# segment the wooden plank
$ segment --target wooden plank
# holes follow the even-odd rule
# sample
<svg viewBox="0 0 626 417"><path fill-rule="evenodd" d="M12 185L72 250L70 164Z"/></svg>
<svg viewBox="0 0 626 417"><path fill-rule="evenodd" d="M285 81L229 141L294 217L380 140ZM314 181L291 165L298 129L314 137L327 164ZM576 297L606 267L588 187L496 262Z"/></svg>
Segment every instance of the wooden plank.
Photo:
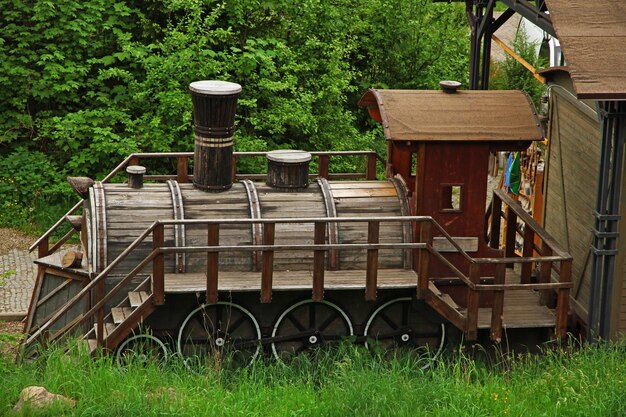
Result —
<svg viewBox="0 0 626 417"><path fill-rule="evenodd" d="M466 252L478 252L478 237L453 237L454 241ZM457 250L447 238L443 237L433 237L433 248L439 252L458 252Z"/></svg>
<svg viewBox="0 0 626 417"><path fill-rule="evenodd" d="M142 295L138 292L134 292L134 291L128 293L128 297L131 307L137 307L141 305L142 303Z"/></svg>
<svg viewBox="0 0 626 417"><path fill-rule="evenodd" d="M219 291L261 291L261 272L220 271ZM165 275L165 281L166 293L192 293L206 291L206 273L172 273ZM325 290L365 289L365 269L355 270L325 271L324 280ZM291 270L289 271L273 271L273 291L308 290L312 289L313 271ZM416 288L417 278L416 271L400 269L378 269L377 285L379 289L408 288Z"/></svg>
<svg viewBox="0 0 626 417"><path fill-rule="evenodd" d="M133 308L129 307L114 307L111 309L111 313L113 320L113 322L116 324L122 323L131 312L132 314Z"/></svg>

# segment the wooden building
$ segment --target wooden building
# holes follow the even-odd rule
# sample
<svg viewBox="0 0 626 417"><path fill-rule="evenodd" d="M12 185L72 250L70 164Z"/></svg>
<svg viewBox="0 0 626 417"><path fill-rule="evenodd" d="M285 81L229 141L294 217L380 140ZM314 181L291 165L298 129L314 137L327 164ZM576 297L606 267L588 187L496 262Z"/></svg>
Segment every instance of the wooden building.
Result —
<svg viewBox="0 0 626 417"><path fill-rule="evenodd" d="M574 257L572 303L579 320L587 330L588 338L616 338L626 333L626 242L620 238L626 227L621 219L624 202L624 143L626 139L626 4L620 0L599 0L592 2L564 0L536 0L524 2L513 0L498 0L509 8L496 19L493 12L496 1L466 1L472 36L470 75L470 88L487 90L489 83L489 59L492 36L505 21L514 15L519 14L559 40L566 65L539 72L521 60L540 80L545 77L550 95L549 125L547 131L549 151L545 181L544 227L564 242Z"/></svg>

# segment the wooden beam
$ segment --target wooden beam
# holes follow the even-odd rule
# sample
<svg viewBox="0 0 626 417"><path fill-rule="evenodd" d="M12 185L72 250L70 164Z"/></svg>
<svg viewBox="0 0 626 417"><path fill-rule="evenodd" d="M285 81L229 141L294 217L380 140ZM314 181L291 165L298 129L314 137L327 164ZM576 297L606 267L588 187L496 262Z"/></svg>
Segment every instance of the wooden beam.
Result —
<svg viewBox="0 0 626 417"><path fill-rule="evenodd" d="M495 35L490 36L494 42L503 49L505 53L506 53L518 62L534 75L532 76L543 84L546 84L546 79L538 73L537 69L532 66L531 64L518 54Z"/></svg>

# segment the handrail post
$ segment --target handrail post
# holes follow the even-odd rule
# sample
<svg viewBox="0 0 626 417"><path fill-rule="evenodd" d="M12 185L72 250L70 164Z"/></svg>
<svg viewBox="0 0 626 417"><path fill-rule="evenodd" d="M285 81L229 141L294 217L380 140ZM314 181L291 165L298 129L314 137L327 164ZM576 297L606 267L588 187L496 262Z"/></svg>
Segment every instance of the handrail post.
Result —
<svg viewBox="0 0 626 417"><path fill-rule="evenodd" d="M570 288L559 288L557 297L556 314L556 326L555 331L557 338L561 338L565 336L567 332L567 326L569 307L569 298ZM572 264L572 259L568 259L561 261L560 266L559 282L563 283L566 282L570 282L571 278Z"/></svg>
<svg viewBox="0 0 626 417"><path fill-rule="evenodd" d="M505 257L515 257L515 246L517 230L517 215L514 210L509 207L507 207L505 243ZM512 267L512 264L507 264L507 267Z"/></svg>
<svg viewBox="0 0 626 417"><path fill-rule="evenodd" d="M540 273L539 280L540 283L550 283L551 279L552 262L543 260L541 263ZM550 297L550 290L544 290L540 292L540 304L547 305L549 301ZM553 252L551 248L543 241L541 249L541 256L552 256Z"/></svg>
<svg viewBox="0 0 626 417"><path fill-rule="evenodd" d="M154 297L154 305L163 305L165 301L164 290L164 253L158 253L153 260L152 289ZM160 250L164 245L164 225L157 222L152 232L153 236L153 250Z"/></svg>
<svg viewBox="0 0 626 417"><path fill-rule="evenodd" d="M325 262L325 258L326 250L314 250L313 271L313 278L312 299L315 301L322 301L324 297L324 284ZM325 222L315 222L314 237L314 244L319 245L325 244L326 237L325 235L327 226Z"/></svg>
<svg viewBox="0 0 626 417"><path fill-rule="evenodd" d="M177 159L177 181L180 183L188 183L189 181L188 168L188 157L186 156L178 156Z"/></svg>
<svg viewBox="0 0 626 417"><path fill-rule="evenodd" d="M319 155L318 168L318 176L322 178L328 179L329 173L329 156L327 155Z"/></svg>
<svg viewBox="0 0 626 417"><path fill-rule="evenodd" d="M367 252L366 275L366 280L365 301L375 301L377 296L377 284L378 262L378 249L368 249ZM368 221L368 244L379 244L379 237L380 221Z"/></svg>
<svg viewBox="0 0 626 417"><path fill-rule="evenodd" d="M503 319L504 297L504 290L495 290L492 310L491 323L491 332L490 336L491 340L500 343L501 337ZM500 285L505 284L506 268L505 264L500 263L495 266L494 285Z"/></svg>
<svg viewBox="0 0 626 417"><path fill-rule="evenodd" d="M525 227L524 230L524 238L523 236L524 243L522 255L525 258L532 257L534 249L534 240L535 234L531 227ZM532 268L533 264L526 262L521 265L521 283L525 284L529 284L531 281Z"/></svg>
<svg viewBox="0 0 626 417"><path fill-rule="evenodd" d="M428 288L429 278L430 251L426 248L419 248L417 258L419 263L418 266L418 278L417 293L416 295L418 299L423 299ZM430 221L421 221L419 225L419 242L432 246L433 242L432 229L432 225Z"/></svg>
<svg viewBox="0 0 626 417"><path fill-rule="evenodd" d="M267 303L271 302L272 294L273 268L273 262L274 250L264 250L262 253L261 298L261 303ZM272 246L275 242L275 223L264 223L263 232L263 245Z"/></svg>
<svg viewBox="0 0 626 417"><path fill-rule="evenodd" d="M97 310L96 319L96 334L97 346L101 349L104 345L104 305ZM97 303L104 298L105 294L105 284L104 280L100 280L97 284L95 290L94 299L95 297L95 303Z"/></svg>
<svg viewBox="0 0 626 417"><path fill-rule="evenodd" d="M232 158L231 156L232 166L232 180L234 183L237 179L237 159L238 159L237 155L233 153Z"/></svg>
<svg viewBox="0 0 626 417"><path fill-rule="evenodd" d="M207 252L206 297L206 302L210 304L215 304L218 300L218 285L219 263L219 252ZM218 223L208 224L207 237L207 246L219 246L219 239L220 229Z"/></svg>
<svg viewBox="0 0 626 417"><path fill-rule="evenodd" d="M467 305L466 337L467 341L473 341L477 339L478 320L479 300L479 292L472 288L468 288ZM480 280L480 264L471 263L469 269L469 280L475 285L479 284Z"/></svg>
<svg viewBox="0 0 626 417"><path fill-rule="evenodd" d="M366 175L366 179L369 180L376 180L376 172L377 156L375 152L372 152L367 155Z"/></svg>
<svg viewBox="0 0 626 417"><path fill-rule="evenodd" d="M502 205L502 201L498 195L494 193L492 199L491 231L490 235L489 244L490 248L498 249L500 246L500 233L501 225Z"/></svg>

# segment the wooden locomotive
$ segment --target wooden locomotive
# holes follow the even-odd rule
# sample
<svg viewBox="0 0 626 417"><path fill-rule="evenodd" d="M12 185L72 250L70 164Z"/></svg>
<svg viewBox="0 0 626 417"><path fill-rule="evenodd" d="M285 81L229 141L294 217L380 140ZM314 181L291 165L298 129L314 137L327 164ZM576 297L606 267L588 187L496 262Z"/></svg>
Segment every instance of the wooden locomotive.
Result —
<svg viewBox="0 0 626 417"><path fill-rule="evenodd" d="M26 324L27 348L39 340L55 340L72 333L84 338L94 353L99 347L123 353L144 342L191 358L228 350L240 362L248 363L264 350L281 359L349 338L370 346L427 349L433 357L441 351L447 330L455 329L474 341L483 328L498 342L504 328L552 328L558 337L566 333L571 257L507 195L496 190L486 215L488 155L495 150L521 150L542 137L533 107L524 93L513 91L432 91L368 90L359 102L383 125L388 144L385 180L376 180L377 155L371 152L347 152L367 157L365 174L328 174L331 152L269 151L267 176L247 176L236 173L236 159L260 155L233 153L234 113L240 85L212 81L191 83L195 126L195 153L132 154L102 181L79 180L84 199L33 245L39 251L38 276ZM177 175L147 176L140 160L177 158ZM82 264L63 264L62 244L75 232L80 232ZM48 245L49 235L66 221L73 227L53 248ZM113 183L108 180L125 168L130 173L128 183ZM522 258L514 254L517 234L522 236ZM309 174L310 159L317 158L319 173ZM190 177L187 164L193 155L194 173Z"/></svg>

